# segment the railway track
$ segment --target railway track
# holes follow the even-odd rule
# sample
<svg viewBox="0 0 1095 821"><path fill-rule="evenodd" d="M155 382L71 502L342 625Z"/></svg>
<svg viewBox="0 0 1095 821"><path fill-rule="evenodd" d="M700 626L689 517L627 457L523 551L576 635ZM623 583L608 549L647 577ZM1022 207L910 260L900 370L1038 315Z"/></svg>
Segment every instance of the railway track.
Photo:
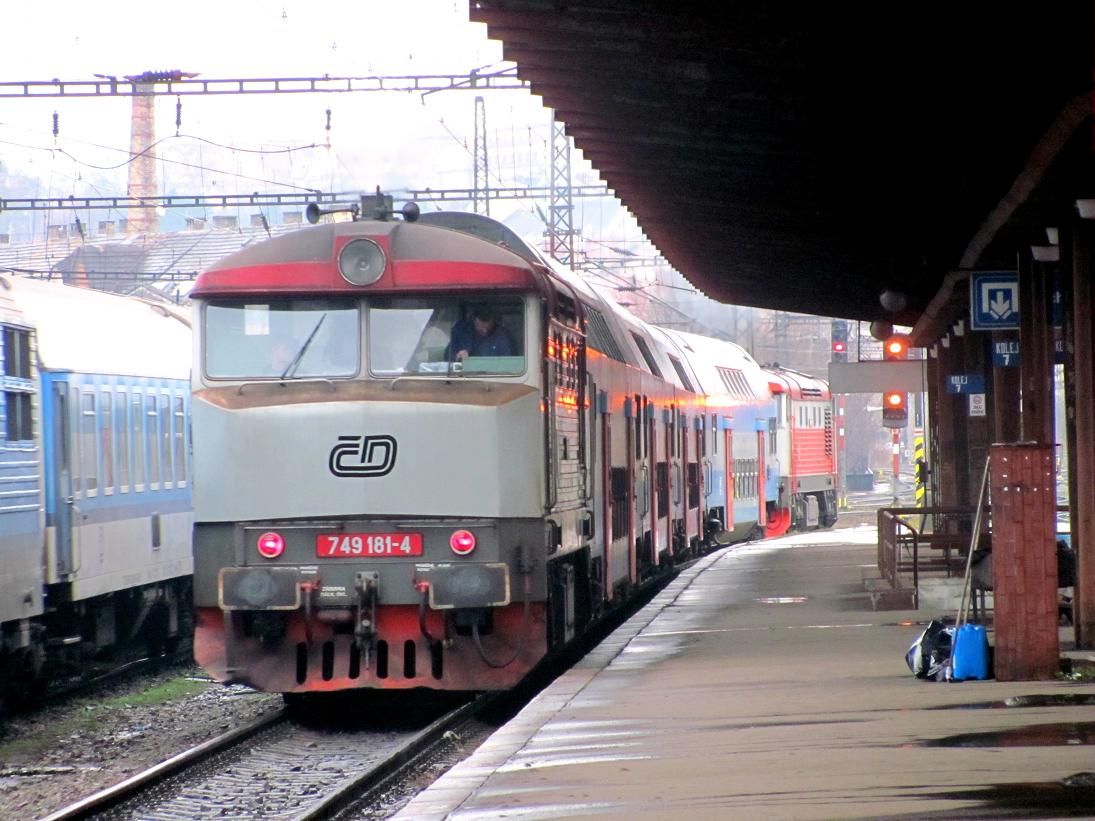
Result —
<svg viewBox="0 0 1095 821"><path fill-rule="evenodd" d="M21 693L19 699L0 699L0 719L13 715L32 713L42 708L62 703L70 699L90 695L101 689L128 679L151 675L170 668L192 665L192 652L189 643L177 650L157 656L130 657L111 664L97 663L80 673L67 676L54 676L39 688L28 687Z"/></svg>
<svg viewBox="0 0 1095 821"><path fill-rule="evenodd" d="M69 821L73 819L141 819L145 821L183 821L232 818L299 819L330 818L344 809L352 815L355 808L384 805L384 791L416 790L399 782L421 782L422 764L452 753L450 740L473 738L507 721L532 697L648 601L677 574L668 573L649 584L627 607L606 615L588 634L511 690L486 694L454 706L452 694L435 694L429 702L409 692L370 691L324 700L297 710L283 709L160 762L135 776L48 815L43 821Z"/></svg>
<svg viewBox="0 0 1095 821"><path fill-rule="evenodd" d="M43 821L66 821L91 818L108 819L139 818L151 821L234 817L311 819L325 817L350 801L368 800L368 793L403 766L443 743L446 735L484 705L484 697L450 709L434 708L435 716L423 710L415 720L393 723L391 707L375 720L346 717L337 723L298 716L285 708L247 726L228 732L160 763L120 783L53 813Z"/></svg>

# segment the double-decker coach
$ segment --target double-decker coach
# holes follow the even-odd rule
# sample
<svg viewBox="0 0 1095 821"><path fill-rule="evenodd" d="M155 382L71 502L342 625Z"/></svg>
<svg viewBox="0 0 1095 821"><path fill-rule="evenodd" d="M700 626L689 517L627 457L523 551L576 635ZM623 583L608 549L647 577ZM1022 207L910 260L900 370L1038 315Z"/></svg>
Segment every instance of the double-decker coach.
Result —
<svg viewBox="0 0 1095 821"><path fill-rule="evenodd" d="M765 493L766 457L771 449L772 433L770 429L776 407L769 393L768 376L746 351L734 343L673 330L664 330L686 353L696 375L697 384L706 396L710 442L706 459L707 493L712 522L719 522L718 542L733 542L762 535L762 529L767 526L768 502Z"/></svg>

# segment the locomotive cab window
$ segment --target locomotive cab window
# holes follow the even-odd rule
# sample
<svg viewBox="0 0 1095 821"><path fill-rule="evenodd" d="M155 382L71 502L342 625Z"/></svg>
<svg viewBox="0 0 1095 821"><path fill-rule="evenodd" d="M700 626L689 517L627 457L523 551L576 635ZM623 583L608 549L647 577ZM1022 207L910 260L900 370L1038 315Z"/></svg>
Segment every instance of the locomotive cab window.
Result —
<svg viewBox="0 0 1095 821"><path fill-rule="evenodd" d="M477 298L473 295L456 296L398 297L370 300L367 316L367 354L370 373L383 378L411 374L518 375L525 371L525 302L518 296Z"/></svg>
<svg viewBox="0 0 1095 821"><path fill-rule="evenodd" d="M293 298L285 297L261 302L238 300L213 300L206 306L204 314L204 355L206 376L217 379L292 379L350 377L358 373L360 361L360 321L357 301L326 298Z"/></svg>

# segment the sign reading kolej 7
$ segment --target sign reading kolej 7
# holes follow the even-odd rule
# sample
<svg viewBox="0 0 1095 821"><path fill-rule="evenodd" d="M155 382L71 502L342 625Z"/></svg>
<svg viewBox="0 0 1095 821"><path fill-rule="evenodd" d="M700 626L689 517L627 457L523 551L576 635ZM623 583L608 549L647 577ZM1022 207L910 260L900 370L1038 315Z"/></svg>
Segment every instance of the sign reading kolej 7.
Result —
<svg viewBox="0 0 1095 821"><path fill-rule="evenodd" d="M995 330L1019 328L1019 288L1017 272L998 271L996 272L973 272L970 276L970 305L971 315L970 322L972 330Z"/></svg>
<svg viewBox="0 0 1095 821"><path fill-rule="evenodd" d="M994 341L992 345L993 366L997 367L1017 367L1020 363L1020 342L1017 340L1005 340L1003 341Z"/></svg>

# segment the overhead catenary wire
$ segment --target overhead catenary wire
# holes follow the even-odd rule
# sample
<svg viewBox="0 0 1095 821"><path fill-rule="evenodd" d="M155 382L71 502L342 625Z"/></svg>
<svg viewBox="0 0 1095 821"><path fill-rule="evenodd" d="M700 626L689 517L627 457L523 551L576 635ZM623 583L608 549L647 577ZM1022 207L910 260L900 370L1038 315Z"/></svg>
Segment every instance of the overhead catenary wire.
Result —
<svg viewBox="0 0 1095 821"><path fill-rule="evenodd" d="M0 139L0 144L8 145L33 151L54 152L62 154L81 166L98 170L116 170L126 166L168 140L177 139L173 135L160 139L140 152L132 153L127 149L86 141L69 139L69 141L105 150L129 155L125 161L111 165L100 165L83 160L63 148L47 146L39 146L10 140ZM162 158L162 162L195 169L298 190L312 190L306 187L280 181L222 170L181 160ZM229 150L240 152L260 154L289 154L319 147L316 143L276 149L249 149L230 146L193 135L182 135L181 139L191 139Z"/></svg>

